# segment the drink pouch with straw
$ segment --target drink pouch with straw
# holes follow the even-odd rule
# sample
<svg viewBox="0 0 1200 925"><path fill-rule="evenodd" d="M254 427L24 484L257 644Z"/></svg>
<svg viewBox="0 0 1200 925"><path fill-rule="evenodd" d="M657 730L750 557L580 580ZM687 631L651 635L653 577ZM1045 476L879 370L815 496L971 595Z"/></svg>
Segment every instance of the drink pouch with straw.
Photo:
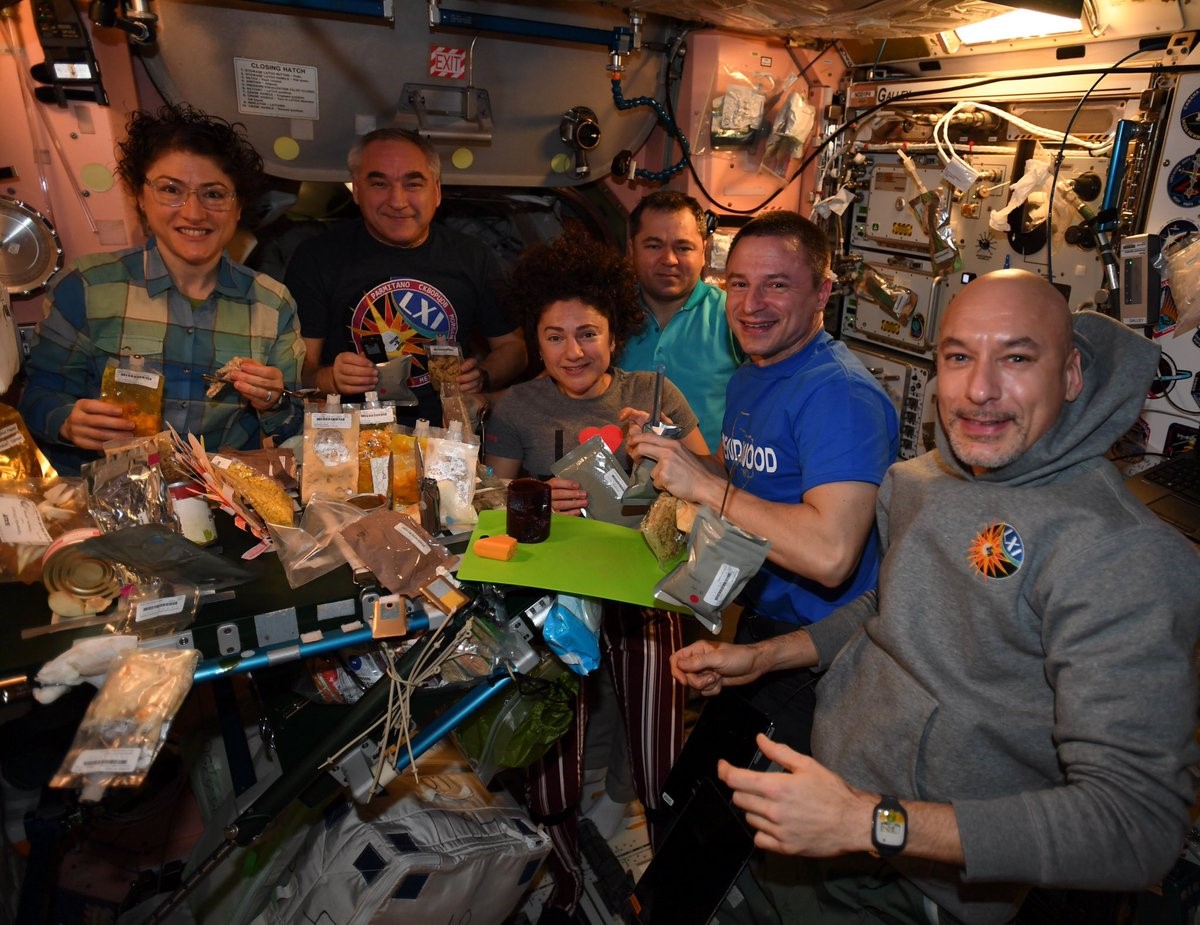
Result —
<svg viewBox="0 0 1200 925"><path fill-rule="evenodd" d="M770 548L769 541L745 531L724 519L705 505L699 510L688 538L688 557L655 586L656 599L690 608L705 627L715 634L722 630L722 611L731 603L760 568Z"/></svg>

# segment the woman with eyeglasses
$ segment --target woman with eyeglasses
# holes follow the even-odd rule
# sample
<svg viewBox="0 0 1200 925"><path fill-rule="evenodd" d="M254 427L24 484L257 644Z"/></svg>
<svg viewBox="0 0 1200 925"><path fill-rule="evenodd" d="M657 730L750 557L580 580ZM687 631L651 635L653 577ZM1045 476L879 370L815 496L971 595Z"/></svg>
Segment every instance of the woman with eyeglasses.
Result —
<svg viewBox="0 0 1200 925"><path fill-rule="evenodd" d="M202 438L207 449L258 447L265 433L283 439L299 430L303 408L284 391L298 388L304 350L294 303L282 283L237 264L226 253L244 208L259 191L264 181L262 160L239 126L182 104L133 114L119 148L118 172L150 238L142 248L83 257L53 285L26 365L28 380L19 405L26 422L59 473L74 474L106 444L127 441L136 427L119 405L99 399L103 374L111 360L162 375L164 423ZM209 390L218 371L229 384Z"/></svg>

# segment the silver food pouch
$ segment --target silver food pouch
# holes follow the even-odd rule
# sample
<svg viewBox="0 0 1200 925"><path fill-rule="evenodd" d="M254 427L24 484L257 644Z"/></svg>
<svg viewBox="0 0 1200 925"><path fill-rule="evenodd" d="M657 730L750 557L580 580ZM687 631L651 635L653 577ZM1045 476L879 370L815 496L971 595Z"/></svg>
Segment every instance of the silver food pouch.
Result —
<svg viewBox="0 0 1200 925"><path fill-rule="evenodd" d="M600 436L596 435L566 454L550 468L554 475L577 482L588 494L588 505L584 510L585 516L621 526L638 527L646 509L645 501L632 505L625 505L621 499L629 486L628 478L622 466Z"/></svg>
<svg viewBox="0 0 1200 925"><path fill-rule="evenodd" d="M770 548L769 540L751 534L723 519L708 507L700 507L688 539L688 557L655 586L655 597L660 600L690 608L705 627L715 634L722 630L722 613L760 568Z"/></svg>

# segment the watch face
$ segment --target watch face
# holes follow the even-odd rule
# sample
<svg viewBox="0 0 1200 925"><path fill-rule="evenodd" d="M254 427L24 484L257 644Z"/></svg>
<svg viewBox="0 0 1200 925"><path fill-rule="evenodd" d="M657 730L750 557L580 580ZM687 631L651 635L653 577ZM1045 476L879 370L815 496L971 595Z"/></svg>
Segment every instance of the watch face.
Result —
<svg viewBox="0 0 1200 925"><path fill-rule="evenodd" d="M879 845L897 847L903 846L905 842L906 815L903 811L884 808L876 808L874 832L875 840Z"/></svg>

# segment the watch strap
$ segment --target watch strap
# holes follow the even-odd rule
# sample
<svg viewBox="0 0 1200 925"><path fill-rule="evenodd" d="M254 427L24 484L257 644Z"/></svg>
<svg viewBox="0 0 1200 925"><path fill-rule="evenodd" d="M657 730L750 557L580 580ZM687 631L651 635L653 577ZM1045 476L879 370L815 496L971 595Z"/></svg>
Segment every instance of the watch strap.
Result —
<svg viewBox="0 0 1200 925"><path fill-rule="evenodd" d="M893 796L881 794L880 799L873 810L871 824L872 853L879 857L886 857L896 855L904 849L907 841L907 812L899 801Z"/></svg>

